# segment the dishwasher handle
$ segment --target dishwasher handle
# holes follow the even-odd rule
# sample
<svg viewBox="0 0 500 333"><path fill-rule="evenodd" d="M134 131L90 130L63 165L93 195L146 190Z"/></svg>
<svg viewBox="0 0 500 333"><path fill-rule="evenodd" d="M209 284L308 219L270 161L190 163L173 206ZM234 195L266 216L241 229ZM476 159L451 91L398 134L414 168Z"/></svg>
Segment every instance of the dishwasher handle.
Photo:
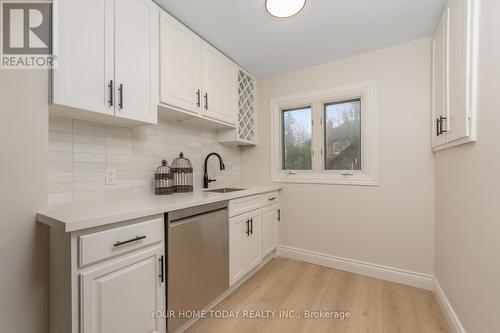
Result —
<svg viewBox="0 0 500 333"><path fill-rule="evenodd" d="M205 213L196 215L188 217L173 221L169 221L169 227L171 228L175 228L182 225L190 223L198 222L205 219L218 215L226 215L227 217L227 209L225 208Z"/></svg>
<svg viewBox="0 0 500 333"><path fill-rule="evenodd" d="M186 219L204 215L206 214L223 210L227 210L228 204L227 200L222 202L218 202L199 206L192 207L171 212L168 213L168 221L170 225L174 224L181 220L185 220Z"/></svg>

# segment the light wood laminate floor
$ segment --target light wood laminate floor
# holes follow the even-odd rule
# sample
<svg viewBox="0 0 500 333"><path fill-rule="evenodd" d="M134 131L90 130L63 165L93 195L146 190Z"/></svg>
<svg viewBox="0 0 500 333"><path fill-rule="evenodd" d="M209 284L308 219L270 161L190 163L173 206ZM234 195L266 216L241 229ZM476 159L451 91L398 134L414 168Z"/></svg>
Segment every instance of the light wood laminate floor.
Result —
<svg viewBox="0 0 500 333"><path fill-rule="evenodd" d="M432 292L329 268L288 259L278 258L272 260L215 309L240 311L237 318L221 319L203 319L190 329L188 333L231 332L243 333L248 332L306 332L319 333L323 332L348 333L424 333L451 332L442 312ZM244 310L284 310L291 311L302 318L287 319L281 318L277 315L268 319L261 318L253 319L243 318ZM350 319L305 319L304 314L306 310L317 310L350 312Z"/></svg>

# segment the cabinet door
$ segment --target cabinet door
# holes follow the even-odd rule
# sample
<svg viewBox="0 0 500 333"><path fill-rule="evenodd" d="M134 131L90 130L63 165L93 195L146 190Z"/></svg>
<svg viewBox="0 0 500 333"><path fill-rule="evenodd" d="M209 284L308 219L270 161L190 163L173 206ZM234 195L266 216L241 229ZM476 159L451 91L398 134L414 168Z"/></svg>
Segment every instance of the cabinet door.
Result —
<svg viewBox="0 0 500 333"><path fill-rule="evenodd" d="M230 232L229 237L230 235L230 263L229 267L230 273L230 284L231 286L248 272L249 262L248 248L249 244L249 224L250 218L249 214L245 214L231 219L229 224Z"/></svg>
<svg viewBox="0 0 500 333"><path fill-rule="evenodd" d="M448 112L449 88L448 74L448 63L449 59L448 54L448 22L449 10L445 9L432 40L432 125L432 147L435 148L445 143L446 132L441 132L441 130L447 130L448 121L449 117Z"/></svg>
<svg viewBox="0 0 500 333"><path fill-rule="evenodd" d="M154 79L154 68L158 69L158 47L159 41L153 39L158 38L157 29L159 32L159 10L150 0L120 0L115 2L115 47L116 109L115 115L124 118L152 123L156 123L156 113L157 103L154 99L155 91L153 87Z"/></svg>
<svg viewBox="0 0 500 333"><path fill-rule="evenodd" d="M249 262L248 272L254 268L262 262L263 255L262 248L262 210L260 209L253 212L250 218L251 220L250 227L251 225L251 233L249 238L248 253L248 264Z"/></svg>
<svg viewBox="0 0 500 333"><path fill-rule="evenodd" d="M202 84L204 93L202 103L202 115L206 117L221 121L234 125L236 122L236 106L237 70L235 64L230 60L214 48L206 43L203 43L202 50Z"/></svg>
<svg viewBox="0 0 500 333"><path fill-rule="evenodd" d="M262 260L262 210L258 209L251 212L230 219L230 285L232 285L263 261Z"/></svg>
<svg viewBox="0 0 500 333"><path fill-rule="evenodd" d="M114 69L113 58L113 15L114 9L112 0L88 0L84 1L76 0L57 1L59 14L54 19L54 29L58 35L58 68L51 71L52 77L52 103L110 115L114 115L114 109L109 102L111 95L107 85L113 80Z"/></svg>
<svg viewBox="0 0 500 333"><path fill-rule="evenodd" d="M106 265L100 265L94 270L90 270L80 275L81 315L81 333L135 333L166 332L165 319L157 319L152 316L152 311L165 311L165 288L160 279L162 267L163 246L123 257Z"/></svg>
<svg viewBox="0 0 500 333"><path fill-rule="evenodd" d="M277 248L278 238L278 226L280 211L279 205L274 205L263 209L262 220L262 247L263 257L267 256L270 253Z"/></svg>
<svg viewBox="0 0 500 333"><path fill-rule="evenodd" d="M167 104L194 113L199 113L201 102L201 39L165 12L161 12L161 27L160 31L161 45L161 74L160 95L161 103Z"/></svg>
<svg viewBox="0 0 500 333"><path fill-rule="evenodd" d="M474 73L475 62L474 37L477 22L474 21L475 0L451 0L448 2L449 14L449 71L450 95L448 131L446 135L446 142L451 142L466 138L471 135L471 109L475 82Z"/></svg>

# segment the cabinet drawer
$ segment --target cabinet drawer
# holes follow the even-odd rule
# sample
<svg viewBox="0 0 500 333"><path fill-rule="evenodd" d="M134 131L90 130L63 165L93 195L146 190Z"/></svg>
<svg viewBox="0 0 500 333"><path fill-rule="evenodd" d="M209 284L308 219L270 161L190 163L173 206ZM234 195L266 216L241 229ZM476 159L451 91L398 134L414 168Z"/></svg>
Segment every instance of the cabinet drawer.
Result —
<svg viewBox="0 0 500 333"><path fill-rule="evenodd" d="M255 195L232 200L229 203L229 217L236 216L260 208L262 203L262 195Z"/></svg>
<svg viewBox="0 0 500 333"><path fill-rule="evenodd" d="M276 191L272 192L266 193L262 195L262 206L267 206L269 205L278 203L279 199L278 195L278 191Z"/></svg>
<svg viewBox="0 0 500 333"><path fill-rule="evenodd" d="M157 218L138 223L85 235L79 236L79 266L81 267L102 260L109 258L153 244L162 241L164 234L164 220L162 216Z"/></svg>

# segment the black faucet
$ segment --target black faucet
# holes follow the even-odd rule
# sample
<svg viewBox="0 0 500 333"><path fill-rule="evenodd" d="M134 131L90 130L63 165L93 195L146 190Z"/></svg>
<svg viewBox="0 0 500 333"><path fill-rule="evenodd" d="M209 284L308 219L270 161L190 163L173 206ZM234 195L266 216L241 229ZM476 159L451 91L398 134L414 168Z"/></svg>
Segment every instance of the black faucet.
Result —
<svg viewBox="0 0 500 333"><path fill-rule="evenodd" d="M204 177L203 184L204 188L208 188L208 184L217 180L213 179L209 179L208 177L207 168L207 163L209 158L213 155L218 157L220 165L220 170L225 170L225 166L222 157L217 153L213 152L209 154L208 154L205 160L204 165Z"/></svg>

